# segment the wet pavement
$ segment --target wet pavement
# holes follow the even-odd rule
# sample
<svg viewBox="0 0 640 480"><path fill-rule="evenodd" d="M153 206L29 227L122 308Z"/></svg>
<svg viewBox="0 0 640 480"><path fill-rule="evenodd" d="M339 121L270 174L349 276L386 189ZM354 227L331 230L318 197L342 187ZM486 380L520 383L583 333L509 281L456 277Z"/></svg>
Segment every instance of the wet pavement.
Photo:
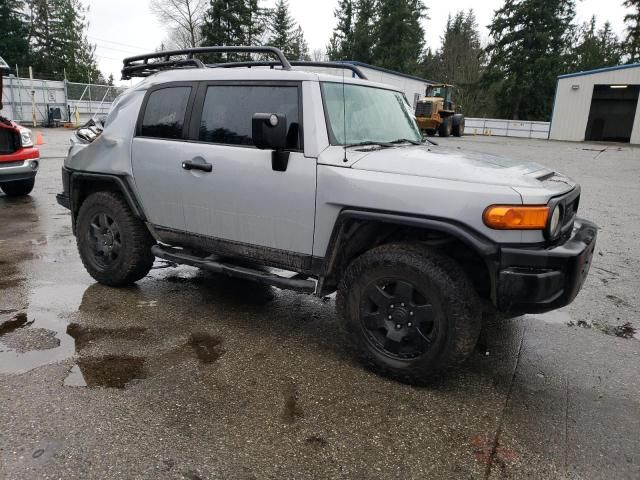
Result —
<svg viewBox="0 0 640 480"><path fill-rule="evenodd" d="M440 140L449 145L537 160L572 176L582 183L581 214L601 225L593 268L581 294L571 306L550 314L489 321L474 355L445 381L428 388L414 388L376 376L355 363L339 336L333 302L220 278L191 268L158 261L149 276L133 287L115 290L93 282L79 261L67 211L54 202L60 189L60 168L70 132L45 130L42 165L33 195L23 199L0 198L0 478L158 478L162 479L265 478L640 478L640 343L634 330L639 328L640 206L640 148L477 137Z"/></svg>

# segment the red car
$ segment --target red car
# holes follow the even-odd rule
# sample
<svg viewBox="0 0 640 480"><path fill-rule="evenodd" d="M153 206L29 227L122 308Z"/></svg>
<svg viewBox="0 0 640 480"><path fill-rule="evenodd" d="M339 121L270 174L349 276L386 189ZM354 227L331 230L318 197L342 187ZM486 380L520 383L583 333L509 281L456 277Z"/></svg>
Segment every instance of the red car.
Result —
<svg viewBox="0 0 640 480"><path fill-rule="evenodd" d="M27 195L32 191L39 165L39 151L34 145L31 131L0 115L0 187L5 194L9 196ZM8 66L0 56L0 111L2 107L2 74L9 71Z"/></svg>
<svg viewBox="0 0 640 480"><path fill-rule="evenodd" d="M5 194L9 196L27 195L32 191L39 165L39 150L34 146L31 131L19 125L12 121L0 116L0 187Z"/></svg>

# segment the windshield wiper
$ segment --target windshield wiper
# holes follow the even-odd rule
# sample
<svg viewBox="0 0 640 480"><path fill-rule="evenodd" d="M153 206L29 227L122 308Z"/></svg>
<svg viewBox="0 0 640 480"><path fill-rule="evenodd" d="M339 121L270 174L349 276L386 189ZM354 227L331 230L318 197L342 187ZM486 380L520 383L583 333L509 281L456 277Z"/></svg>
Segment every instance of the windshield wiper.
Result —
<svg viewBox="0 0 640 480"><path fill-rule="evenodd" d="M378 146L389 148L395 146L394 144L389 142L375 141L371 141L367 140L369 141L365 141L354 143L344 145L345 148L361 146L371 146L380 145Z"/></svg>
<svg viewBox="0 0 640 480"><path fill-rule="evenodd" d="M423 143L422 142L414 140L403 138L399 138L401 139L397 139L390 142L388 143L394 144L405 143L409 143L415 145L420 145Z"/></svg>

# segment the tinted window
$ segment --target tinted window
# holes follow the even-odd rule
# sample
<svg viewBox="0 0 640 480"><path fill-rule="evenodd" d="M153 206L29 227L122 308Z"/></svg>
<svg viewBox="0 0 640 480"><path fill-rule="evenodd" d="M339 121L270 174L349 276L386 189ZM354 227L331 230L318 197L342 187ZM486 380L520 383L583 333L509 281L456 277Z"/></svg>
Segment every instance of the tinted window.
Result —
<svg viewBox="0 0 640 480"><path fill-rule="evenodd" d="M199 131L199 140L215 143L246 145L252 145L252 116L256 113L276 113L286 115L288 136L287 141L287 149L300 149L298 103L298 87L278 86L211 86L207 89Z"/></svg>
<svg viewBox="0 0 640 480"><path fill-rule="evenodd" d="M187 104L191 91L191 87L170 87L157 90L153 92L149 95L143 119L141 131L142 136L154 137L172 139L178 139L182 138L183 129Z"/></svg>

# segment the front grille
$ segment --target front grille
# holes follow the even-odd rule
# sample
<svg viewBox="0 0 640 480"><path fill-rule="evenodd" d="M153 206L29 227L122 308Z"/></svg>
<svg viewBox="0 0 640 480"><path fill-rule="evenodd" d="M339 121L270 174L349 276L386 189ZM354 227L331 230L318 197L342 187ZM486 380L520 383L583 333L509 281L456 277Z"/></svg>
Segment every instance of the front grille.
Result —
<svg viewBox="0 0 640 480"><path fill-rule="evenodd" d="M0 128L0 155L10 154L18 150L20 146L18 134L12 130Z"/></svg>
<svg viewBox="0 0 640 480"><path fill-rule="evenodd" d="M423 117L427 117L431 116L432 112L432 103L430 102L418 102L416 109L415 115L418 117L418 116Z"/></svg>
<svg viewBox="0 0 640 480"><path fill-rule="evenodd" d="M0 169L5 168L18 166L22 166L24 163L23 159L18 161L2 162L0 162Z"/></svg>

